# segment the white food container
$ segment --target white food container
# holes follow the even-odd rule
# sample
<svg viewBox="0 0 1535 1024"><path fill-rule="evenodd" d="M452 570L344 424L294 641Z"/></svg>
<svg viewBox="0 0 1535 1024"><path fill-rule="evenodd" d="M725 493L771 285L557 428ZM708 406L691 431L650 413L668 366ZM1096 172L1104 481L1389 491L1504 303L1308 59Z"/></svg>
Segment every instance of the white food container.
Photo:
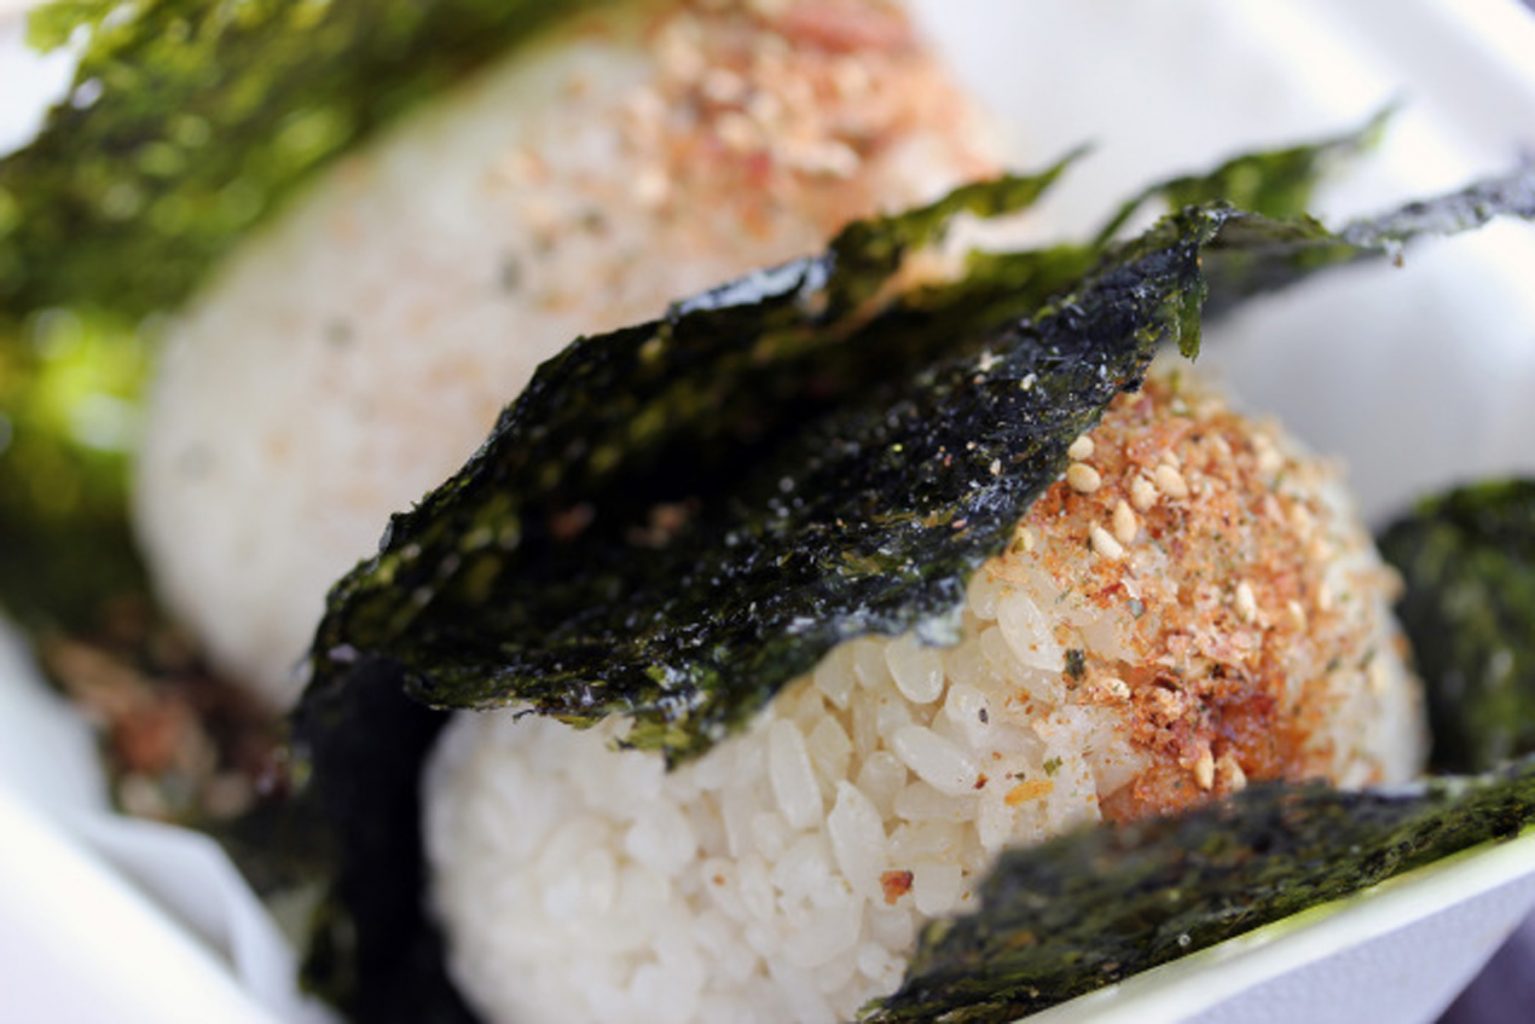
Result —
<svg viewBox="0 0 1535 1024"><path fill-rule="evenodd" d="M1279 143L1352 127L1391 98L1405 104L1380 153L1322 198L1323 210L1365 212L1508 166L1523 146L1535 152L1535 16L1508 0L920 0L919 15L961 76L996 114L1023 167L1039 166L1085 139L1098 144L1040 213L1045 230L1082 227L1139 184L1249 146ZM203 836L120 818L107 811L89 737L65 707L45 693L14 637L0 631L0 1020L277 1022L325 1019L292 985L293 954L221 853ZM1535 227L1498 223L1469 238L1420 244L1403 271L1384 266L1338 272L1284 295L1260 300L1209 332L1202 363L1226 378L1247 407L1275 413L1317 450L1342 456L1367 515L1377 523L1417 494L1476 476L1535 468ZM1040 1021L1334 1022L1432 1020L1535 904L1535 832L1466 852L1340 903L1312 910L1042 1013ZM63 88L63 65L20 56L10 0L0 0L0 150L29 130L28 100Z"/></svg>

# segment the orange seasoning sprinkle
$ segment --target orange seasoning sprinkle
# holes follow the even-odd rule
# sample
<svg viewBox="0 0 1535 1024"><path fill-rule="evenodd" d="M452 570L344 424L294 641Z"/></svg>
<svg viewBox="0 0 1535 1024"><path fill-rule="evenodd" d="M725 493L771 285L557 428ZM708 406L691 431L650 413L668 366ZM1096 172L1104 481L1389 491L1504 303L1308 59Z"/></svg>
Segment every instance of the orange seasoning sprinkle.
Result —
<svg viewBox="0 0 1535 1024"><path fill-rule="evenodd" d="M1044 797L1053 792L1053 782L1047 779L1022 781L1013 787L1005 794L1004 801L1008 807L1016 807L1027 801Z"/></svg>
<svg viewBox="0 0 1535 1024"><path fill-rule="evenodd" d="M1108 660L1088 649L1080 677L1095 681L1084 698L1124 709L1117 731L1144 759L1144 769L1101 804L1106 819L1123 820L1172 811L1242 787L1248 780L1324 775L1334 753L1324 726L1334 709L1329 674L1352 649L1359 626L1327 592L1326 509L1318 498L1329 472L1324 464L1282 451L1263 426L1239 416L1203 388L1174 376L1153 375L1139 393L1118 396L1064 475L1036 502L1017 530L1032 543L1008 550L995 572L1021 581L1040 569L1108 613L1126 609L1130 616L1122 657ZM1007 793L1009 807L1049 792L1049 783L1026 782ZM1082 648L1068 626L1056 637L1064 648Z"/></svg>
<svg viewBox="0 0 1535 1024"><path fill-rule="evenodd" d="M909 870L892 870L883 872L880 879L886 905L893 905L910 890L913 880L913 873Z"/></svg>

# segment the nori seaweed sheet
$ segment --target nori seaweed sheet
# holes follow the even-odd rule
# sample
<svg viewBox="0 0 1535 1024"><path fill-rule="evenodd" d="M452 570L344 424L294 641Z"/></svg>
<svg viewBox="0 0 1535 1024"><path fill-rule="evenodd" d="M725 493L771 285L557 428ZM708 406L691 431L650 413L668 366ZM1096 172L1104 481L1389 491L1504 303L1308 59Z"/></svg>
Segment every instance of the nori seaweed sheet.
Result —
<svg viewBox="0 0 1535 1024"><path fill-rule="evenodd" d="M1341 792L1322 785L1264 784L1179 816L1083 830L1029 849L1006 851L980 888L977 912L927 925L899 992L866 1008L863 1020L887 1024L941 1020L949 1024L1004 1024L1302 910L1338 898L1489 839L1513 836L1535 820L1535 757L1498 772L1471 778L1440 778L1412 792Z"/></svg>
<svg viewBox="0 0 1535 1024"><path fill-rule="evenodd" d="M1379 540L1383 556L1401 572L1406 588L1396 610L1414 642L1414 650L1434 721L1431 766L1440 771L1481 771L1507 758L1535 752L1535 480L1500 480L1464 487L1425 500L1383 532Z"/></svg>
<svg viewBox="0 0 1535 1024"><path fill-rule="evenodd" d="M1062 468L1069 441L1093 424L1117 391L1134 387L1154 348L1170 337L1193 354L1207 287L1217 304L1290 282L1321 268L1391 251L1416 230L1476 225L1497 211L1535 215L1535 167L1331 232L1310 218L1268 219L1217 202L1180 209L1134 240L1111 246L1071 292L1035 303L1033 317L960 333L947 313L963 297L967 325L1018 300L969 278L950 289L935 285L873 312L855 296L877 295L899 262L879 255L936 235L956 209L1010 208L1033 199L1061 165L1038 176L969 187L931 208L848 229L822 257L794 262L677 305L665 319L577 342L543 367L464 468L410 512L394 517L380 552L336 585L313 647L314 690L346 685L347 666L361 655L394 659L405 670L408 692L431 707L484 709L513 704L582 726L619 713L636 722L626 742L683 759L708 749L835 644L862 634L917 630L939 641L974 569L1005 546L1015 523ZM1029 255L1053 284L1049 255L1076 269L1081 252L1060 247Z"/></svg>
<svg viewBox="0 0 1535 1024"><path fill-rule="evenodd" d="M147 0L127 6L112 0L60 0L31 14L30 39L42 49L63 45L77 31L87 35L70 96L53 108L38 138L0 161L0 308L18 316L50 306L93 307L133 317L177 304L248 229L281 205L314 171L409 107L469 74L550 23L600 0L246 0L237 4L192 0Z"/></svg>
<svg viewBox="0 0 1535 1024"><path fill-rule="evenodd" d="M401 692L488 703L522 698L578 723L621 708L641 720L632 741L691 756L836 640L859 630L942 624L942 610L957 603L967 571L1006 540L1005 531L1060 467L1061 451L1121 387L1134 386L1157 339L1196 344L1206 276L1239 297L1365 255L1312 221L1266 219L1216 203L1182 209L1138 239L1093 256L1094 271L1049 302L1036 297L1083 265L1089 245L973 259L969 278L904 295L877 309L824 319L837 262L830 254L745 279L675 307L665 320L578 343L543 370L461 474L391 525L379 555L337 586L316 643L315 676L295 720L298 754L314 770L302 798L329 825L344 854L308 960L308 980L359 1019L466 1019L441 966L441 940L421 904L426 882L419 830L418 765L447 717ZM816 560L828 576L781 600L763 591L756 609L736 595L711 592L701 566L761 585ZM1470 191L1512 197L1512 213L1535 213L1533 174L1526 169ZM519 659L577 682L557 689L501 669ZM1009 475L962 447L976 438L1009 459L1025 456ZM994 313L1033 304L1032 317L988 325L971 301ZM747 531L777 553L728 561ZM1089 383L1088 398L1057 389L1101 365L1109 378ZM850 526L834 516L878 499L877 520ZM676 611L703 616L711 631L666 626ZM760 608L788 624L781 635L752 628ZM978 423L987 409L1026 418L1014 424ZM729 674L712 656L715 643L734 648ZM659 504L676 516L666 525L644 516ZM1474 225L1484 211L1469 209L1450 226ZM535 606L565 601L567 621ZM1462 192L1441 201L1464 209ZM1027 396L1057 395L1060 407ZM681 672L645 672L652 663Z"/></svg>

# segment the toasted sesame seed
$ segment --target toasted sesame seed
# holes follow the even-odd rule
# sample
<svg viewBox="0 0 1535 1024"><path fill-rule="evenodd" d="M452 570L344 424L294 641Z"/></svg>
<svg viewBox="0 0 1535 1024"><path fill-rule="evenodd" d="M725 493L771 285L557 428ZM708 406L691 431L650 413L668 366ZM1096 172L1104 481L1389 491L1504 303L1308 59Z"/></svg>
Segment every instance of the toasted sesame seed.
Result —
<svg viewBox="0 0 1535 1024"><path fill-rule="evenodd" d="M1229 792L1238 792L1245 788L1248 780L1239 762L1230 754L1222 754L1218 767L1221 778L1225 781L1226 787Z"/></svg>
<svg viewBox="0 0 1535 1024"><path fill-rule="evenodd" d="M1258 609L1255 594L1250 584L1245 580L1238 583L1235 589L1234 602L1237 613L1244 622L1251 623L1257 619Z"/></svg>
<svg viewBox="0 0 1535 1024"><path fill-rule="evenodd" d="M1309 535L1315 529L1315 521L1310 511L1304 504L1298 502L1292 506L1290 514L1291 525L1295 532L1303 536Z"/></svg>
<svg viewBox="0 0 1535 1024"><path fill-rule="evenodd" d="M1075 490L1082 493L1091 493L1097 491L1101 485L1101 478L1099 474L1093 467L1081 462L1075 462L1070 465L1066 473L1066 478L1069 485Z"/></svg>
<svg viewBox="0 0 1535 1024"><path fill-rule="evenodd" d="M647 167L639 173L634 182L635 197L642 206L651 208L659 206L664 203L670 191L670 186L666 176L659 168Z"/></svg>
<svg viewBox="0 0 1535 1024"><path fill-rule="evenodd" d="M874 84L867 66L855 57L840 61L834 66L832 74L833 80L839 92L844 97L860 97L866 95Z"/></svg>
<svg viewBox="0 0 1535 1024"><path fill-rule="evenodd" d="M1106 530L1101 526L1096 524L1091 527L1090 534L1090 539L1093 550L1100 556L1109 560L1120 560L1124 555L1124 549L1116 539Z"/></svg>
<svg viewBox="0 0 1535 1024"><path fill-rule="evenodd" d="M1154 476L1156 486L1162 493L1173 499L1183 499L1188 497L1189 493L1188 485L1180 471L1170 464L1165 463L1157 467Z"/></svg>
<svg viewBox="0 0 1535 1024"><path fill-rule="evenodd" d="M1283 466L1283 458L1270 440L1264 434L1255 436L1254 445L1257 468L1263 476L1272 476Z"/></svg>
<svg viewBox="0 0 1535 1024"><path fill-rule="evenodd" d="M758 129L754 122L745 115L735 111L727 111L715 121L715 130L720 140L729 148L739 153L757 147L761 141Z"/></svg>
<svg viewBox="0 0 1535 1024"><path fill-rule="evenodd" d="M740 76L724 67L712 67L704 73L701 85L702 94L712 101L723 104L734 103L741 99L746 91L746 84Z"/></svg>
<svg viewBox="0 0 1535 1024"><path fill-rule="evenodd" d="M1105 677L1099 682L1102 689L1117 700L1128 700L1131 695L1130 687L1123 680L1116 677Z"/></svg>
<svg viewBox="0 0 1535 1024"><path fill-rule="evenodd" d="M1300 602L1294 599L1290 599L1287 603L1287 607L1296 628L1303 630L1306 629L1308 621L1304 607Z"/></svg>
<svg viewBox="0 0 1535 1024"><path fill-rule="evenodd" d="M1184 698L1177 692L1159 686L1152 689L1152 699L1157 705L1157 712L1167 720L1174 720L1182 715L1185 703Z"/></svg>
<svg viewBox="0 0 1535 1024"><path fill-rule="evenodd" d="M1085 434L1078 437L1070 446L1067 453L1071 459L1080 461L1090 458L1094 453L1095 445L1092 439Z"/></svg>
<svg viewBox="0 0 1535 1024"><path fill-rule="evenodd" d="M746 101L745 110L752 120L766 130L770 130L782 118L784 110L782 101L770 92L760 91L752 94Z"/></svg>
<svg viewBox="0 0 1535 1024"><path fill-rule="evenodd" d="M1372 693L1378 696L1384 695L1389 690L1390 678L1383 659L1376 657L1371 660L1367 670L1367 676L1369 687Z"/></svg>
<svg viewBox="0 0 1535 1024"><path fill-rule="evenodd" d="M1213 755L1209 749L1205 748L1192 768L1197 782L1201 789L1209 790L1214 785L1215 771L1215 765Z"/></svg>
<svg viewBox="0 0 1535 1024"><path fill-rule="evenodd" d="M1333 603L1333 593L1331 588L1325 580L1318 584L1315 602L1318 610L1325 613L1331 610Z"/></svg>
<svg viewBox="0 0 1535 1024"><path fill-rule="evenodd" d="M1139 530L1139 524L1138 519L1127 502L1122 499L1114 507L1112 523L1114 536L1122 544L1129 544L1134 540Z"/></svg>
<svg viewBox="0 0 1535 1024"><path fill-rule="evenodd" d="M1153 507L1157 500L1159 494L1153 484L1143 476L1137 476L1130 485L1131 502L1137 510L1144 512Z"/></svg>

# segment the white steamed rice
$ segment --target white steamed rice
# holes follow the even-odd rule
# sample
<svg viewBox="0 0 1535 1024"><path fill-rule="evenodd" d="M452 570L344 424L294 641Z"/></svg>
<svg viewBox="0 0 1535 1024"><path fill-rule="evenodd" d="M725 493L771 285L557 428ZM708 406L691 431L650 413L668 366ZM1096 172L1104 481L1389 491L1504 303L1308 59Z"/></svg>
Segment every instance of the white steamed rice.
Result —
<svg viewBox="0 0 1535 1024"><path fill-rule="evenodd" d="M1249 777L1319 775L1347 785L1404 780L1416 772L1423 754L1421 707L1387 608L1393 586L1331 468L1299 453L1277 431L1234 416L1202 388L1158 382L1141 398L1125 398L1074 455L1095 473L1057 484L1020 527L1019 542L973 578L959 645L939 650L906 637L857 639L832 651L812 674L788 685L748 730L668 775L657 754L612 749L625 726L614 721L584 732L551 721L499 713L457 715L434 753L423 780L432 905L446 931L451 975L491 1024L594 1021L823 1022L852 1019L866 1000L895 990L923 922L974 906L974 887L1003 846L1032 843L1105 817L1132 817L1241 788ZM1252 709L1215 685L1262 663L1276 729L1306 730L1275 767L1272 736L1248 736L1241 747L1187 732L1182 748L1161 739L1203 715L1232 731ZM1179 587L1211 551L1188 549L1205 513L1241 542L1214 599ZM1251 522L1230 513L1231 481L1247 481ZM1098 583L1140 595L1105 607ZM1064 672L1069 648L1084 651L1082 678ZM1118 553L1095 539L1095 527L1119 534ZM1168 702L1205 702L1182 717Z"/></svg>
<svg viewBox="0 0 1535 1024"><path fill-rule="evenodd" d="M541 362L577 336L658 315L668 302L747 271L818 249L848 219L917 202L995 168L972 110L896 9L882 0L779 4L649 0L585 15L421 112L328 172L306 196L242 248L170 330L155 384L135 495L137 526L163 599L196 633L218 666L279 707L291 703L300 685L295 673L330 583L374 549L384 522L456 470Z"/></svg>

